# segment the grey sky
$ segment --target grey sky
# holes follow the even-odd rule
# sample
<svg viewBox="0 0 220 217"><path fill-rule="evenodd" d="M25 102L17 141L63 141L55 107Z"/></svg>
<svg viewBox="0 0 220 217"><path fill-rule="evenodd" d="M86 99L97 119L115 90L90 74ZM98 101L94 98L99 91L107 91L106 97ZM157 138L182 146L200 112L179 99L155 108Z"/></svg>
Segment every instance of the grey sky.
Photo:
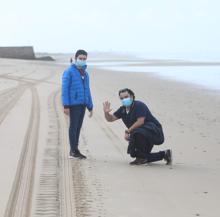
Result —
<svg viewBox="0 0 220 217"><path fill-rule="evenodd" d="M80 1L72 0L38 0L34 1L30 0L1 0L0 9L0 24L1 28L0 41L0 46L19 45L34 45L36 51L63 52L71 52L78 48L83 48L89 50L110 51L108 50L127 52L175 52L179 53L184 52L220 52L220 30L219 26L220 16L219 10L220 4L219 0L107 0L84 0Z"/></svg>

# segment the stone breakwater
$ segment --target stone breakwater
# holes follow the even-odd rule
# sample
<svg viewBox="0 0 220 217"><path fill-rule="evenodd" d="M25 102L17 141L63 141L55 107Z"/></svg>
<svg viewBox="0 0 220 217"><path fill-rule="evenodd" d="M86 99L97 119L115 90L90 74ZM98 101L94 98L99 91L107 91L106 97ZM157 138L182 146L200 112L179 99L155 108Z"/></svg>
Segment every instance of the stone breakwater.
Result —
<svg viewBox="0 0 220 217"><path fill-rule="evenodd" d="M50 61L55 60L52 57L48 56L36 57L34 50L35 49L31 46L23 46L21 47L0 47L0 58L7 58L18 59L35 60L41 60Z"/></svg>
<svg viewBox="0 0 220 217"><path fill-rule="evenodd" d="M32 46L27 46L23 47L0 47L0 58L8 58L25 59L33 59L37 58L35 56L34 50Z"/></svg>

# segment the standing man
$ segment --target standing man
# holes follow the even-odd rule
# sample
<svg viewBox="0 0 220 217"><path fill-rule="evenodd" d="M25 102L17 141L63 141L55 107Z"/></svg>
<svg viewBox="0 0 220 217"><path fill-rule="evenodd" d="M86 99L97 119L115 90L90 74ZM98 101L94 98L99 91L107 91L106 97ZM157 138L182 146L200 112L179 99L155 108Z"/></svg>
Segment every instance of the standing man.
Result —
<svg viewBox="0 0 220 217"><path fill-rule="evenodd" d="M75 61L71 60L71 65L64 71L62 79L62 101L64 108L64 113L69 116L70 120L69 132L70 150L69 158L75 158L84 159L87 157L81 153L78 148L79 144L79 140L80 132L84 117L86 108L90 111L89 117L92 117L93 113L93 105L90 88L89 81L89 76L86 70L87 65L86 64L87 56L87 52L83 50L78 50L75 55Z"/></svg>
<svg viewBox="0 0 220 217"><path fill-rule="evenodd" d="M135 100L135 95L133 91L127 88L126 88L119 91L119 97L121 101L122 105L114 114L109 114L112 110L109 102L107 101L103 103L103 108L105 117L107 121L112 122L117 120L122 119L127 128L125 131L124 137L129 143L127 152L131 157L136 159L129 163L132 165L138 165L163 160L165 160L168 165L172 164L172 153L170 149L162 151L156 153L152 153L151 151L154 145L161 145L164 141L164 137L162 127L158 121L151 113L147 106L143 102Z"/></svg>

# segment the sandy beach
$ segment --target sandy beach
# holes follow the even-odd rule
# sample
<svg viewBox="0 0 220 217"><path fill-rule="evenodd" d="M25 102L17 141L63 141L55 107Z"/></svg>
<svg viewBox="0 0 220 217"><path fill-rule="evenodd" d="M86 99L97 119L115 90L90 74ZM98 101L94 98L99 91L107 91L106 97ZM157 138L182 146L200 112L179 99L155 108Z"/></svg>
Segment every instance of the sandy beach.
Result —
<svg viewBox="0 0 220 217"><path fill-rule="evenodd" d="M193 216L210 217L219 217L220 213L219 200L220 196L220 138L219 134L220 126L220 91L210 90L197 86L169 80L148 74L140 73L103 70L94 66L89 66L91 88L95 107L93 119L88 119L88 112L85 119L80 140L80 148L87 156L88 160L68 160L69 149L68 138L68 121L63 112L60 100L60 86L61 76L66 66L52 62L0 59L0 175L0 216L9 217L49 216L60 217L82 217L86 216L103 217L128 217L132 216L143 217L189 217ZM174 161L172 166L166 166L165 162L153 163L149 165L135 166L128 165L132 159L126 154L127 148L127 142L122 138L125 127L122 122L109 123L105 121L102 109L102 103L106 100L110 101L114 111L119 107L118 90L127 86L134 90L137 99L144 101L153 113L162 123L165 135L165 143L160 146L155 146L154 150L163 150L169 148L173 149Z"/></svg>

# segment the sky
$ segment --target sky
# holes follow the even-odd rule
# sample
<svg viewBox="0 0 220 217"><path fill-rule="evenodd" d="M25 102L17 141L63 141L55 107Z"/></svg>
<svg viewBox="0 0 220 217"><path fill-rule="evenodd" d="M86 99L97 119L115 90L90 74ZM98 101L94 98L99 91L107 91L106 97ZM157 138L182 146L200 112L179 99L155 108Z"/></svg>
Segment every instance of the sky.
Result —
<svg viewBox="0 0 220 217"><path fill-rule="evenodd" d="M197 54L201 53L220 54L220 15L219 11L220 5L220 0L106 0L19 0L0 0L0 46L14 46L33 45L36 52L72 52L80 48L90 51L106 51L144 53L193 53Z"/></svg>

